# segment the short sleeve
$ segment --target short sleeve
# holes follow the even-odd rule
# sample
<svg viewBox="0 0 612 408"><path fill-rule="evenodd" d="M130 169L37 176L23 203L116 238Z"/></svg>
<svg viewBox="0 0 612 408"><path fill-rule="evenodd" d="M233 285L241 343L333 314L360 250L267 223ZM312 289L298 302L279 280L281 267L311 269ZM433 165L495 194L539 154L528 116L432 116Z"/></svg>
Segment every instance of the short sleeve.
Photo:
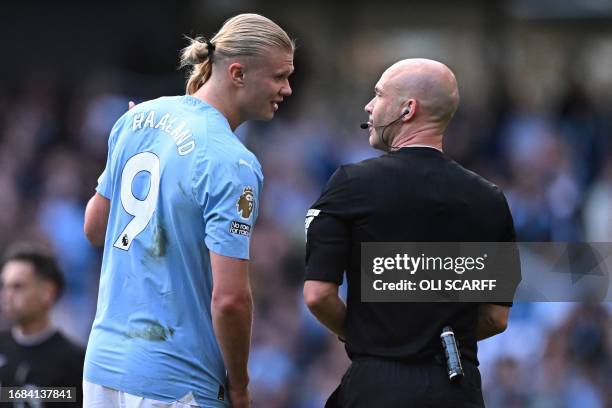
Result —
<svg viewBox="0 0 612 408"><path fill-rule="evenodd" d="M520 254L517 245L515 244L510 247L511 253L504 256L509 265L503 269L508 272L510 276L504 276L504 285L509 287L515 292L522 278L520 258ZM501 199L503 202L502 208L503 224L502 231L499 242L503 242L516 243L516 236L513 219L508 203L504 195L500 191ZM513 306L513 302L495 302L496 305L511 307Z"/></svg>
<svg viewBox="0 0 612 408"><path fill-rule="evenodd" d="M322 195L307 212L305 224L306 232L306 265L305 280L315 280L333 282L340 285L343 279L344 271L348 268L350 255L350 221L345 217L348 212L346 205L351 199L350 181L345 171L341 166L331 177Z"/></svg>
<svg viewBox="0 0 612 408"><path fill-rule="evenodd" d="M105 168L100 176L99 175L96 191L101 195L110 200L112 196L112 189L113 185L112 181L112 160L114 147L119 134L121 132L123 125L123 116L114 125L109 136L108 143L108 150Z"/></svg>
<svg viewBox="0 0 612 408"><path fill-rule="evenodd" d="M209 161L204 167L204 171L197 175L195 181L195 195L201 207L205 226L205 243L208 249L220 255L242 259L249 259L249 251L250 241L254 226L259 210L259 199L261 190L263 186L263 178L259 164L256 160L237 159L234 163L224 159L220 161Z"/></svg>
<svg viewBox="0 0 612 408"><path fill-rule="evenodd" d="M505 197L502 193L501 196L503 203L503 213L504 223L502 235L499 241L502 242L516 242L516 235L513 218L508 204Z"/></svg>

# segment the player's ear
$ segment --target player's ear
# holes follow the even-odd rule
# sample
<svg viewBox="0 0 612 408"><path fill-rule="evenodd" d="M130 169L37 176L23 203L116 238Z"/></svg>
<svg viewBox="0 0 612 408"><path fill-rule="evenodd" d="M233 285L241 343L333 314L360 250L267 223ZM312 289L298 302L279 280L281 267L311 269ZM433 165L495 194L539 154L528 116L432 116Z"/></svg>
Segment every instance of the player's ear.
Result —
<svg viewBox="0 0 612 408"><path fill-rule="evenodd" d="M235 85L239 87L243 87L244 85L245 68L244 65L238 62L234 62L228 66L228 70L231 82Z"/></svg>

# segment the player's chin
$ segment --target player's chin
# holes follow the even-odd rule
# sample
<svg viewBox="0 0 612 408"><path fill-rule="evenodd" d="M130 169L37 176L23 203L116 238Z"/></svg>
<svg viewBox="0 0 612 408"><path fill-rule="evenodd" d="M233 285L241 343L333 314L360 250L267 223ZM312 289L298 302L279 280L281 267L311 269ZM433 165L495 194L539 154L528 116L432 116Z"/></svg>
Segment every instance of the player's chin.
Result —
<svg viewBox="0 0 612 408"><path fill-rule="evenodd" d="M262 113L259 118L259 120L268 121L274 118L276 112L274 111L276 110L267 110L269 111L262 112Z"/></svg>

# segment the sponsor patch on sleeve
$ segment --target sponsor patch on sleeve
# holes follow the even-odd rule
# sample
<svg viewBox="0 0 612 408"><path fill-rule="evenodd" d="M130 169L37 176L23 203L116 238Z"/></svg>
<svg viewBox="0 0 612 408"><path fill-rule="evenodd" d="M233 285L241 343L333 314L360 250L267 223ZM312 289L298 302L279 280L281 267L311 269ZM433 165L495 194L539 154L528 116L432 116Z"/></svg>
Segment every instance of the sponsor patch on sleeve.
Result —
<svg viewBox="0 0 612 408"><path fill-rule="evenodd" d="M320 210L316 209L309 209L307 212L305 220L305 233L307 237L308 229L309 227L314 218L320 214Z"/></svg>
<svg viewBox="0 0 612 408"><path fill-rule="evenodd" d="M233 220L235 221L231 221L229 232L234 234L246 236L249 236L251 231L251 226L248 224L237 221Z"/></svg>
<svg viewBox="0 0 612 408"><path fill-rule="evenodd" d="M254 209L255 202L255 198L254 191L253 187L245 186L243 191L236 203L236 208L237 212L241 219L246 220L250 219L252 213Z"/></svg>

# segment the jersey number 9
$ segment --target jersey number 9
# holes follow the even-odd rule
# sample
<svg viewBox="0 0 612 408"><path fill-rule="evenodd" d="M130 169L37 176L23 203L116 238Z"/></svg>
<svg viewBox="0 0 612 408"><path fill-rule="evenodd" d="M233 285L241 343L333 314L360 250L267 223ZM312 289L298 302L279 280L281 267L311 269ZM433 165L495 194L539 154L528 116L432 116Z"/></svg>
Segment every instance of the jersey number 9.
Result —
<svg viewBox="0 0 612 408"><path fill-rule="evenodd" d="M120 234L114 243L114 247L124 250L129 250L133 241L146 227L154 214L159 191L160 177L160 162L158 156L150 152L142 152L131 157L126 163L122 172L121 178L120 195L122 205L125 211L133 217ZM144 199L140 199L135 196L132 189L133 181L137 174L144 171L149 173L150 177L150 185L148 193Z"/></svg>

